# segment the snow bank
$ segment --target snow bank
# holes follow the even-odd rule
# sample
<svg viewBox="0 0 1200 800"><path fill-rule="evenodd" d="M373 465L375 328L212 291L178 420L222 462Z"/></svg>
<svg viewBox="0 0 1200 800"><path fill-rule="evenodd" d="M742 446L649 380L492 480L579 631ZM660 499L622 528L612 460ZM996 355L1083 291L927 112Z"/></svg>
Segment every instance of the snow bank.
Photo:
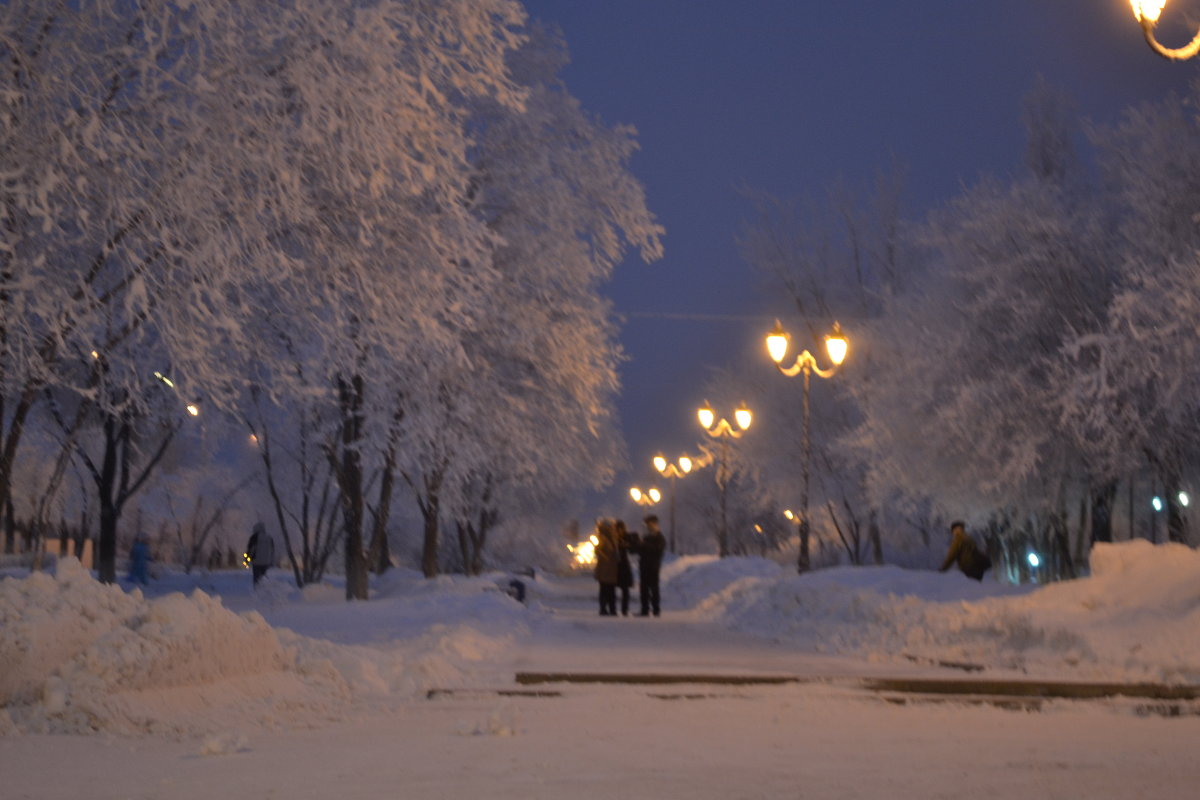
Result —
<svg viewBox="0 0 1200 800"><path fill-rule="evenodd" d="M660 578L664 585L669 586L671 604L677 607L691 608L744 582L752 583L758 580L775 580L785 574L783 568L775 562L755 557L721 559L715 556L685 556L664 565Z"/></svg>
<svg viewBox="0 0 1200 800"><path fill-rule="evenodd" d="M95 581L74 559L64 559L53 576L41 573L0 581L0 707L0 736L18 731L179 735L207 733L218 741L240 741L241 734L229 734L226 729L308 725L344 717L355 704L406 698L435 686L459 685L472 665L497 659L512 643L511 624L499 635L485 634L459 618L452 624L432 624L411 641L390 641L386 647L339 645L269 625L257 610L234 613L217 598L195 589L189 596L176 591L154 599ZM301 605L329 602L330 592L324 590L291 592ZM278 591L263 594L270 606L279 603ZM512 605L509 599L494 591L494 603Z"/></svg>
<svg viewBox="0 0 1200 800"><path fill-rule="evenodd" d="M1197 683L1200 679L1200 637L1194 636L1200 621L1200 554L1182 545L1158 545L1137 541L1112 545L1098 545L1091 555L1092 576L1042 587L1012 587L972 581L959 574L906 570L894 567L839 568L802 575L766 575L758 564L747 565L744 578L734 578L730 567L723 569L723 587L696 605L698 614L737 629L794 644L818 652L856 655L875 662L906 661L948 662L1077 678Z"/></svg>

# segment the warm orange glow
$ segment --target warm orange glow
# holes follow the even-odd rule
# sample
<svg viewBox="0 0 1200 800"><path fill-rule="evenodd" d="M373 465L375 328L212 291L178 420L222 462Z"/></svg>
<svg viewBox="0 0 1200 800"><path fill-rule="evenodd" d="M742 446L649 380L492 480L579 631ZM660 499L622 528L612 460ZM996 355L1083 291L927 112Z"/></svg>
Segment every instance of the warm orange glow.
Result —
<svg viewBox="0 0 1200 800"><path fill-rule="evenodd" d="M574 566L578 568L590 566L595 563L595 544L592 544L596 537L592 537L592 540L586 540L577 544L576 546L567 545L569 551L573 553Z"/></svg>
<svg viewBox="0 0 1200 800"><path fill-rule="evenodd" d="M794 512L790 509L785 509L783 513L786 518L790 521L795 520L795 516Z"/></svg>
<svg viewBox="0 0 1200 800"><path fill-rule="evenodd" d="M748 429L751 425L752 421L752 413L744 403L741 407L735 411L735 420L740 428L744 430Z"/></svg>
<svg viewBox="0 0 1200 800"><path fill-rule="evenodd" d="M198 416L199 412L199 407L195 404L188 404L186 407L187 412L193 417Z"/></svg>
<svg viewBox="0 0 1200 800"><path fill-rule="evenodd" d="M681 456L678 460L678 464L681 471L685 474L689 473L693 466L693 460L686 456Z"/></svg>
<svg viewBox="0 0 1200 800"><path fill-rule="evenodd" d="M776 320L774 329L766 336L766 343L769 354L773 361L778 364L782 362L786 355L789 345L788 336L783 329L779 320Z"/></svg>
<svg viewBox="0 0 1200 800"><path fill-rule="evenodd" d="M653 463L657 471L661 473L665 471L668 463L665 457L661 453L653 458Z"/></svg>
<svg viewBox="0 0 1200 800"><path fill-rule="evenodd" d="M629 491L629 493L634 502L640 502L642 497L642 491L637 487L632 487Z"/></svg>
<svg viewBox="0 0 1200 800"><path fill-rule="evenodd" d="M826 348L829 356L834 365L841 365L847 355L848 349L848 341L842 333L839 324L835 322L832 333L826 336Z"/></svg>
<svg viewBox="0 0 1200 800"><path fill-rule="evenodd" d="M656 503L660 501L662 496L657 488L650 488L647 493L652 503Z"/></svg>
<svg viewBox="0 0 1200 800"><path fill-rule="evenodd" d="M704 407L697 410L698 419L703 428L710 429L715 421L715 413L711 407L706 402Z"/></svg>
<svg viewBox="0 0 1200 800"><path fill-rule="evenodd" d="M1152 24L1157 22L1166 3L1166 0L1131 0L1131 5L1136 18L1139 23L1144 20Z"/></svg>

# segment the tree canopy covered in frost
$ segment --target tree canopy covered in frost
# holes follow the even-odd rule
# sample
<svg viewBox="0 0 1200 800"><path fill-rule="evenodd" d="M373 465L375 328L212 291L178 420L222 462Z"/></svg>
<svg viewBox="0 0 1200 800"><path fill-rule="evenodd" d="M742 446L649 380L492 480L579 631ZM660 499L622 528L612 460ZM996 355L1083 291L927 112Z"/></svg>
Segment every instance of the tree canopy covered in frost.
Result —
<svg viewBox="0 0 1200 800"><path fill-rule="evenodd" d="M1197 468L1197 338L1200 165L1194 98L1172 97L1128 111L1118 124L1087 129L1091 149L1083 159L1072 144L1080 139L1064 97L1039 83L1024 109L1029 138L1024 172L1008 178L984 177L894 242L911 264L896 281L883 269L863 281L861 271L851 269L863 239L793 218L781 231L774 216L762 212L747 238L748 256L792 290L803 324L815 329L837 317L852 339L852 356L842 377L860 420L844 430L834 463L862 465L866 494L859 501L886 513L893 530L929 513L972 519L995 547L1008 535L1044 535L1059 575L1072 572L1072 557L1092 540L1110 538L1117 486L1156 488L1164 497L1170 538L1187 538L1186 513L1177 497ZM863 285L870 302L857 302L848 288ZM840 266L832 271L811 266L823 258ZM835 422L826 408L816 430ZM854 482L854 469L838 478Z"/></svg>
<svg viewBox="0 0 1200 800"><path fill-rule="evenodd" d="M627 165L635 146L632 129L607 127L584 112L556 78L565 50L551 34L526 27L522 6L509 0L309 0L262 3L90 0L71 5L18 0L0 7L0 54L9 65L0 79L0 307L0 506L7 503L23 429L48 389L86 399L108 417L159 408L169 427L185 401L202 400L204 425L249 424L264 443L290 441L284 453L334 477L344 523L347 573L359 574L368 512L384 527L397 472L424 486L436 474L439 502L460 520L521 487L553 491L573 482L604 483L622 451L610 419L618 354L610 309L597 290L630 246L655 259L661 234ZM280 510L305 492L275 483ZM362 597L363 581L350 580L347 591ZM491 502L480 499L480 486L495 486Z"/></svg>

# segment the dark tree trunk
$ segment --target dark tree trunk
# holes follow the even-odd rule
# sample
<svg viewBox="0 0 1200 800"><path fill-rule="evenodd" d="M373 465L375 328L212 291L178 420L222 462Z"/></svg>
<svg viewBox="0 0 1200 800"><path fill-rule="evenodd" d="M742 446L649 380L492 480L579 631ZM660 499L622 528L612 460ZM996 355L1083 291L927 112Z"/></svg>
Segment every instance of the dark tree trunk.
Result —
<svg viewBox="0 0 1200 800"><path fill-rule="evenodd" d="M388 545L387 528L390 516L390 508L394 492L395 472L395 449L389 450L380 483L378 502L374 511L372 535L368 556L368 567L378 575L384 574L390 566L390 554Z"/></svg>
<svg viewBox="0 0 1200 800"><path fill-rule="evenodd" d="M439 514L440 500L437 488L427 491L425 501L420 505L424 522L422 560L422 571L426 578L436 577L439 573Z"/></svg>
<svg viewBox="0 0 1200 800"><path fill-rule="evenodd" d="M0 412L0 507L6 510L12 507L11 489L17 451L22 438L25 423L38 393L35 388L27 388L16 403L7 433L2 429L4 415ZM10 554L15 551L15 526L5 524L5 552Z"/></svg>
<svg viewBox="0 0 1200 800"><path fill-rule="evenodd" d="M3 505L3 510L5 537L5 552L11 554L15 552L15 544L16 540L15 531L15 519L14 506L12 502L11 495L7 496Z"/></svg>
<svg viewBox="0 0 1200 800"><path fill-rule="evenodd" d="M103 423L104 447L100 469L95 475L99 505L99 527L98 550L96 557L96 567L100 583L112 583L116 581L115 559L116 555L116 536L119 513L115 500L117 477L118 445L118 425L110 415Z"/></svg>
<svg viewBox="0 0 1200 800"><path fill-rule="evenodd" d="M1094 487L1091 493L1091 543L1103 542L1108 543L1113 541L1113 505L1115 501L1117 490L1117 481L1110 481L1098 487Z"/></svg>
<svg viewBox="0 0 1200 800"><path fill-rule="evenodd" d="M881 532L878 523L878 509L871 509L869 519L868 534L872 550L872 557L874 565L881 565L884 563L881 536Z"/></svg>
<svg viewBox="0 0 1200 800"><path fill-rule="evenodd" d="M364 508L362 463L360 449L362 436L363 418L362 408L364 387L362 377L356 375L348 382L339 378L339 391L342 419L342 450L338 478L343 507L346 590L346 600L364 600L368 598L368 571L363 546L363 530Z"/></svg>

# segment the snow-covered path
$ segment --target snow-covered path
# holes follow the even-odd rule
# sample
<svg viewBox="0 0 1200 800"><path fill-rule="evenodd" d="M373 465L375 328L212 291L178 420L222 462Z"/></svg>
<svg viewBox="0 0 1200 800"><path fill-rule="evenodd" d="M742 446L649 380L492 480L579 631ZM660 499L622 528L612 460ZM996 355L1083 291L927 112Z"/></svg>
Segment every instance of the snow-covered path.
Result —
<svg viewBox="0 0 1200 800"><path fill-rule="evenodd" d="M596 584L587 578L562 579L544 578L531 590L531 599L549 614L534 624L530 637L522 646L512 665L514 672L597 673L640 673L694 675L799 676L805 677L869 674L869 667L854 659L820 656L798 648L732 630L699 618L693 610L672 608L669 590L661 617L637 618L638 603L635 589L629 616L599 617Z"/></svg>
<svg viewBox="0 0 1200 800"><path fill-rule="evenodd" d="M126 668L159 664L177 684L129 690L99 711L117 714L90 735L18 733L0 736L0 794L7 800L282 798L650 798L698 800L740 798L1193 798L1200 776L1193 745L1200 737L1200 708L1176 703L1174 719L1153 712L1173 709L1137 700L1045 701L1023 710L1005 709L966 697L899 699L865 690L851 680L773 685L555 683L523 688L514 682L516 671L851 677L909 674L962 676L927 664L814 654L795 638L759 638L720 623L686 592L686 575L665 594L662 618L599 618L590 580L545 578L531 583L528 609L511 602L487 579L425 581L401 575L381 584L371 603L346 604L334 587L315 587L301 596L282 581L251 595L244 574L205 576L205 591L220 594L224 608L258 611L269 625L242 623L216 603L171 593L191 591L181 577L162 579L146 601L102 589L77 574L5 586L18 607L28 597L31 632L71 623L86 600L90 619L107 624L121 614L133 614L93 645L90 657L53 668L79 684L70 702L94 700L83 692L116 652ZM221 663L217 640L203 638L209 630L263 644L276 630L283 647L297 648L299 669L222 679L186 678L167 656L172 648L204 641L201 658ZM1088 587L1082 582L1021 603L1066 614ZM961 590L937 575L854 574L853 579L916 581L927 595ZM1161 566L1149 582L1136 572L1116 598L1139 597L1136 586L1162 591ZM131 735L109 733L129 721L130 708L161 721ZM13 709L13 720L54 719L48 694L38 706ZM326 658L353 689L330 694ZM190 715L204 722L205 732L166 726ZM1181 621L1194 605L1190 594L1178 600ZM751 572L757 567L730 563L712 569ZM1144 607L1160 612L1166 605L1154 594ZM938 613L976 609L956 601ZM285 682L273 696L260 693L274 682ZM217 691L232 695L232 703L215 703ZM1005 672L989 664L990 678Z"/></svg>
<svg viewBox="0 0 1200 800"><path fill-rule="evenodd" d="M662 699L644 687L604 686L574 687L558 698L455 696L411 703L403 708L313 730L267 731L250 734L239 751L205 758L198 743L69 736L32 736L0 740L6 799L109 800L212 800L216 798L373 800L377 798L660 798L664 800L735 800L739 798L1193 798L1200 773L1194 755L1200 719L1144 718L1103 705L1064 703L1036 714L954 704L901 707L824 686L726 688L705 699Z"/></svg>

